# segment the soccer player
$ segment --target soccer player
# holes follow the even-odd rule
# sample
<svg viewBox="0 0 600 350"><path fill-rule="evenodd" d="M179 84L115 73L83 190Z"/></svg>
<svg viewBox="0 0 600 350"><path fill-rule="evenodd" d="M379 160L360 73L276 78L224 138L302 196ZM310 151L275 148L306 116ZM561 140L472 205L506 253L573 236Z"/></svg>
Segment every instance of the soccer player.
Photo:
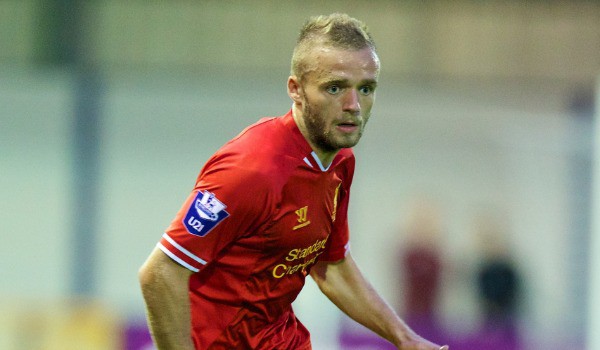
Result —
<svg viewBox="0 0 600 350"><path fill-rule="evenodd" d="M201 170L193 190L140 270L140 280L153 340L159 349L311 349L309 332L294 315L291 305L303 287L307 275L311 276L324 294L346 314L404 350L436 350L445 349L418 336L401 320L369 284L356 265L350 252L347 213L355 162L351 148L357 144L367 123L374 100L380 66L374 43L363 23L344 14L309 18L302 29L293 53L291 74L287 82L288 93L293 102L292 109L283 116L263 119L248 127L214 154Z"/></svg>

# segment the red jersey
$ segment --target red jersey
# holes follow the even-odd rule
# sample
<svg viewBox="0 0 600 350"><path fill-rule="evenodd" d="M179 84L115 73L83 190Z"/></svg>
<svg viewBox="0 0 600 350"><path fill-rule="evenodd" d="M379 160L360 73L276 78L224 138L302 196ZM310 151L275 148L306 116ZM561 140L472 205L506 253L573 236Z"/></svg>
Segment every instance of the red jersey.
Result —
<svg viewBox="0 0 600 350"><path fill-rule="evenodd" d="M325 168L298 129L290 111L285 117L265 118L248 127L214 154L202 169L194 189L158 244L161 250L180 264L193 271L189 284L192 320L192 336L197 349L310 349L309 331L295 318L291 305L301 290L312 265L319 261L335 261L343 259L348 249L349 237L347 211L355 160L351 149L342 149L329 167Z"/></svg>

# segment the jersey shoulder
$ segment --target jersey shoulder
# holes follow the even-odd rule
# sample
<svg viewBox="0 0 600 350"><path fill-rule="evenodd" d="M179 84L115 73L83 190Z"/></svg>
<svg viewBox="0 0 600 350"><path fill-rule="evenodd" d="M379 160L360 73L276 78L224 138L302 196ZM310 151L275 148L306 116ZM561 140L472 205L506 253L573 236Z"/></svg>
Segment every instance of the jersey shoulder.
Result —
<svg viewBox="0 0 600 350"><path fill-rule="evenodd" d="M247 185L252 184L255 189L263 191L272 186L281 186L285 183L286 177L301 163L300 153L290 138L289 131L281 122L280 117L267 117L262 119L246 128L223 146L211 157L202 170L200 177L213 176L216 172L221 177L235 178L236 182Z"/></svg>
<svg viewBox="0 0 600 350"><path fill-rule="evenodd" d="M355 167L355 162L356 162L354 153L351 148L347 148L340 150L336 158L336 170L342 177L346 179L347 183L349 181L349 185L352 181L354 173Z"/></svg>

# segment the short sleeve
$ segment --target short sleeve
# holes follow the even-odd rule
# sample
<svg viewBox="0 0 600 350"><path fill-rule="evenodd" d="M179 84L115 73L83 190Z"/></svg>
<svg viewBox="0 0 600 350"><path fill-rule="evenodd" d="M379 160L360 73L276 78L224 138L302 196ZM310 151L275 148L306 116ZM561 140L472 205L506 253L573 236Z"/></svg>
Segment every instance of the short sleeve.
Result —
<svg viewBox="0 0 600 350"><path fill-rule="evenodd" d="M165 232L158 244L159 249L183 266L195 272L201 270L203 266L209 263L224 249L240 237L255 231L263 224L268 221L271 211L271 192L268 187L268 181L257 172L240 166L234 166L235 160L222 157L215 160L209 161L201 173L194 189L188 197Z"/></svg>

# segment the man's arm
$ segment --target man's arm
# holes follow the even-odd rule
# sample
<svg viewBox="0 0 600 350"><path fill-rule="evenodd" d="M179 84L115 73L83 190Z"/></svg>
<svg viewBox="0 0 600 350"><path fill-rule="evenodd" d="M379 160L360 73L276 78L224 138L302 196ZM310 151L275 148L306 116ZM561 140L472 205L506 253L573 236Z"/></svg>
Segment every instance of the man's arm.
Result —
<svg viewBox="0 0 600 350"><path fill-rule="evenodd" d="M320 262L311 268L311 276L325 295L339 308L350 317L394 344L398 349L407 350L437 350L448 349L434 344L422 338L412 331L398 316L393 310L379 295L365 278L349 253L345 259L335 263Z"/></svg>
<svg viewBox="0 0 600 350"><path fill-rule="evenodd" d="M151 333L157 349L186 349L193 350L194 346L191 337L191 326L190 305L188 293L188 281L192 272L176 263L160 250L155 248L139 271L139 280L146 305L147 317Z"/></svg>

